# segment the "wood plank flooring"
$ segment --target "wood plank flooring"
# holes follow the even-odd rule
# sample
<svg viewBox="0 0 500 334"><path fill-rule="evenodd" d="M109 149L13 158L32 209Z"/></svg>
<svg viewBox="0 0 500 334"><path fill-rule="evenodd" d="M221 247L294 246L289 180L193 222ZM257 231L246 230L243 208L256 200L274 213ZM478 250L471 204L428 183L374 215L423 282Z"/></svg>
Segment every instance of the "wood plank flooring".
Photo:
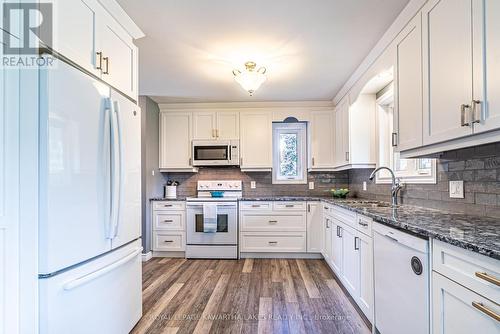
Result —
<svg viewBox="0 0 500 334"><path fill-rule="evenodd" d="M174 258L155 258L143 264L143 316L131 333L137 334L142 333L154 334L209 333L353 333L367 334L371 332L338 284L324 260L284 259L201 260L190 260Z"/></svg>

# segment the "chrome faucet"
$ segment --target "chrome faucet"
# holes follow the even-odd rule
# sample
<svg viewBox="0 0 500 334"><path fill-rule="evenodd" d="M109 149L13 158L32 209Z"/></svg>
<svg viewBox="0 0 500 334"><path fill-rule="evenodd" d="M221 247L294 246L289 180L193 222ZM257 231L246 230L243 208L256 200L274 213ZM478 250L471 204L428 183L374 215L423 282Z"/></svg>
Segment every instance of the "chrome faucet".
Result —
<svg viewBox="0 0 500 334"><path fill-rule="evenodd" d="M371 181L374 178L377 172L383 169L388 170L391 174L392 178L391 197L392 201L392 205L394 206L398 204L398 200L397 199L398 193L403 186L400 182L399 178L396 178L394 172L390 168L383 166L375 169L371 174L369 178Z"/></svg>

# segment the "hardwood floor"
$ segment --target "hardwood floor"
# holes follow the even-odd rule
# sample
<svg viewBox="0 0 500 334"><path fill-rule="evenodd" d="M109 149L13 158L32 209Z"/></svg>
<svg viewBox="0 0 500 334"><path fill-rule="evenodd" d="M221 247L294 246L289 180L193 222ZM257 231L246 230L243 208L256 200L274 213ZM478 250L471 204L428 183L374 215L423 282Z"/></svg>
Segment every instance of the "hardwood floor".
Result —
<svg viewBox="0 0 500 334"><path fill-rule="evenodd" d="M370 331L334 278L324 260L280 259L204 260L190 260L174 258L155 258L143 264L143 316L131 333L141 333L281 333L370 333Z"/></svg>

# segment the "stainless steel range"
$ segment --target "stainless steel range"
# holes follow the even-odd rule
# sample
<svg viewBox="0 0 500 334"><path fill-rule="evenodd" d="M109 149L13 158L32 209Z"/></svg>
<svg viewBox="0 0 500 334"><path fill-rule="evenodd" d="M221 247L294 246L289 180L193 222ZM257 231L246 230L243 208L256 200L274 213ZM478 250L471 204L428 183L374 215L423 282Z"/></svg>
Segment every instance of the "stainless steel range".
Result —
<svg viewBox="0 0 500 334"><path fill-rule="evenodd" d="M186 258L216 258L237 259L238 255L238 200L242 195L242 181L230 180L232 181L198 181L197 187L198 193L197 197L187 198L187 235Z"/></svg>

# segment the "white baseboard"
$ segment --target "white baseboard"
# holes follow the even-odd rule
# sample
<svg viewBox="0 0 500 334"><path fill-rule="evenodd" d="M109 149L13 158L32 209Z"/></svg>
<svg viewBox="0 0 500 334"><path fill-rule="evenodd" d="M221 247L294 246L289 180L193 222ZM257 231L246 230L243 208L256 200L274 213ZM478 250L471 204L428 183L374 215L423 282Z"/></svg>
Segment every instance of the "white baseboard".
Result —
<svg viewBox="0 0 500 334"><path fill-rule="evenodd" d="M142 262L146 262L150 260L153 256L152 252L151 251L147 253L143 253L142 256Z"/></svg>
<svg viewBox="0 0 500 334"><path fill-rule="evenodd" d="M261 258L270 259L274 258L285 259L323 259L323 256L319 253L291 253L281 252L275 253L245 252L240 253L240 258Z"/></svg>
<svg viewBox="0 0 500 334"><path fill-rule="evenodd" d="M175 251L169 252L157 251L153 251L152 257L162 257L181 258L185 258L185 252L183 251Z"/></svg>

